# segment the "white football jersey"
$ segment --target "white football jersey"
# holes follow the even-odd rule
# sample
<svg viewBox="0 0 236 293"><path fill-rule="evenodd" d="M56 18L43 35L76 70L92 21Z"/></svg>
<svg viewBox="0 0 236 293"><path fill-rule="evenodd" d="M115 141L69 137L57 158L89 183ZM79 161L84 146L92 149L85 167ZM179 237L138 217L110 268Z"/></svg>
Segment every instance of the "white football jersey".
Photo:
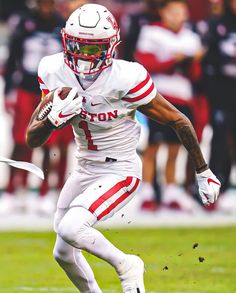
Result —
<svg viewBox="0 0 236 293"><path fill-rule="evenodd" d="M162 62L167 62L174 59L176 54L181 53L191 57L201 50L202 46L200 38L197 34L186 28L182 28L179 32L173 32L163 26L159 23L147 25L142 27L137 44L137 50L144 53L152 53L156 58ZM193 94L192 84L190 78L186 74L182 75L179 70L169 70L168 72L164 72L151 75L155 84L158 84L158 90L163 96L172 97L187 101L192 99Z"/></svg>
<svg viewBox="0 0 236 293"><path fill-rule="evenodd" d="M64 63L63 54L59 53L51 56L44 57L40 63L38 73L41 90L46 94L50 91L56 88L65 86L78 88L78 93L83 97L83 107L78 115L71 122L73 129L76 143L78 147L77 154L77 158L100 162L108 162L113 159L120 163L137 161L136 149L140 133L140 126L134 119L136 107L149 103L156 95L156 89L149 75L142 65L134 62L129 62L122 60L114 60L110 67L102 71L96 80L85 90L81 86L72 70ZM140 177L140 171L137 172L130 172L134 175Z"/></svg>

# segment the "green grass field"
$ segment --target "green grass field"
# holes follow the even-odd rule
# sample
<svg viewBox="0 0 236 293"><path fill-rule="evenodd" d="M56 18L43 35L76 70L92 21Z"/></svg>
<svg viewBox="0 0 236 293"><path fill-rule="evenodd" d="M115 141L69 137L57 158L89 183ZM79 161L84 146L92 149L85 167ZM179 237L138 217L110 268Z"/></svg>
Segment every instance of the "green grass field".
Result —
<svg viewBox="0 0 236 293"><path fill-rule="evenodd" d="M154 293L236 293L236 227L230 228L198 229L152 229L104 230L104 234L119 247L128 253L140 254L146 265L146 272L145 279L147 292ZM0 233L0 293L31 292L77 292L65 275L53 259L51 254L55 237L54 233L22 233ZM112 268L102 261L87 254L87 258L94 270L95 274L103 292L112 293L121 292L118 279ZM205 258L201 263L199 257ZM198 246L194 249L193 247L197 242Z"/></svg>

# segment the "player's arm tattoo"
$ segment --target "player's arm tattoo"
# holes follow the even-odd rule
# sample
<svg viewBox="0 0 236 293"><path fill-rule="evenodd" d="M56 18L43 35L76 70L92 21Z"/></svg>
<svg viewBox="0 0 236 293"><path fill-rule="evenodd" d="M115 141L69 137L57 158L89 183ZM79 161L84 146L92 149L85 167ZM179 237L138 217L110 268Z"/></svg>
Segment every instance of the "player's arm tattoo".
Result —
<svg viewBox="0 0 236 293"><path fill-rule="evenodd" d="M51 123L47 118L47 117L41 121L37 120L37 118L40 106L38 106L32 115L29 124L27 128L26 139L27 144L32 148L40 146L46 142L50 136L53 130L55 129Z"/></svg>
<svg viewBox="0 0 236 293"><path fill-rule="evenodd" d="M183 117L182 119L174 121L173 121L166 124L170 126L174 129L180 140L187 150L193 162L194 162L195 168L197 172L201 172L207 169L208 167L205 161L199 145L197 137L194 129L191 123L187 118L188 117Z"/></svg>
<svg viewBox="0 0 236 293"><path fill-rule="evenodd" d="M194 164L196 172L201 172L207 169L208 167L205 161L199 145L199 143L194 129L191 123L187 117L166 100L159 94L148 104L140 107L139 106L138 110L152 119L164 125L168 125L173 128L182 143L187 150Z"/></svg>

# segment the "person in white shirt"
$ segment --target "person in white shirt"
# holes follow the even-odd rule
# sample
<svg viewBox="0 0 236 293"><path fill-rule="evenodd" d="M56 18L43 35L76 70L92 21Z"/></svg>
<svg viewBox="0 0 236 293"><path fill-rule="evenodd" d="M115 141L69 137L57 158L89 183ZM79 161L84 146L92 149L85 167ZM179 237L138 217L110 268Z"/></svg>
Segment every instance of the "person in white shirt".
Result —
<svg viewBox="0 0 236 293"><path fill-rule="evenodd" d="M220 183L208 167L204 159L191 124L187 118L168 102L158 93L150 76L141 64L114 59L115 48L120 42L118 26L112 14L103 6L95 4L87 4L73 12L62 31L62 36L64 52L43 58L38 70L42 92L55 89L52 108L47 117L42 120L37 119L40 105L32 115L27 132L27 142L29 146L34 147L40 146L50 137L51 133L69 123L72 125L76 143L78 147L76 155L77 167L73 174L69 177L62 190L58 201L54 227L57 234L57 238L54 250L54 257L77 288L82 292L102 293L89 265L80 250L84 250L104 260L113 266L119 275L123 292L145 293L143 278L144 266L143 262L139 257L126 254L117 248L98 231L93 227L99 222L112 216L133 198L138 188L141 178L141 163L136 151L140 131L139 126L134 118L135 111L138 110L161 123L168 124L175 129L192 158L196 169L200 192L204 204L210 204L216 200L220 189ZM65 100L60 99L61 88L66 86L72 88Z"/></svg>
<svg viewBox="0 0 236 293"><path fill-rule="evenodd" d="M194 97L194 84L201 78L201 69L200 60L204 52L201 42L200 37L195 33L185 26L188 18L188 5L186 0L164 0L159 2L159 9L160 21L150 23L143 26L140 32L135 54L136 60L142 64L150 73L155 85L157 85L159 93L192 121L195 121L192 112ZM143 201L142 206L152 206L155 201L155 189L153 185L156 175L156 157L161 145L167 146L167 159L163 173L163 177L161 197L161 204L165 207L178 209L188 212L193 212L198 205L196 201L179 187L176 180L176 168L177 158L181 147L181 143L174 131L168 127L159 124L150 119L148 120L149 132L148 145L143 155L143 180L140 193ZM192 167L189 163L186 172L188 174L192 173Z"/></svg>

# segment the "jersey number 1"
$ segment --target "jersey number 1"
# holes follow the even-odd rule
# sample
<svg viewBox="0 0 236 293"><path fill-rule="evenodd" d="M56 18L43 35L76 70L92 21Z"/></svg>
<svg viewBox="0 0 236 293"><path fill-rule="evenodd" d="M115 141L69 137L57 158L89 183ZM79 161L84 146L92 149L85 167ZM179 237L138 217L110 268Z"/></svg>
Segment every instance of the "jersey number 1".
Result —
<svg viewBox="0 0 236 293"><path fill-rule="evenodd" d="M84 132L86 139L88 142L88 150L98 151L97 150L97 145L94 145L91 134L91 132L88 127L88 123L85 121L81 121L78 125Z"/></svg>

